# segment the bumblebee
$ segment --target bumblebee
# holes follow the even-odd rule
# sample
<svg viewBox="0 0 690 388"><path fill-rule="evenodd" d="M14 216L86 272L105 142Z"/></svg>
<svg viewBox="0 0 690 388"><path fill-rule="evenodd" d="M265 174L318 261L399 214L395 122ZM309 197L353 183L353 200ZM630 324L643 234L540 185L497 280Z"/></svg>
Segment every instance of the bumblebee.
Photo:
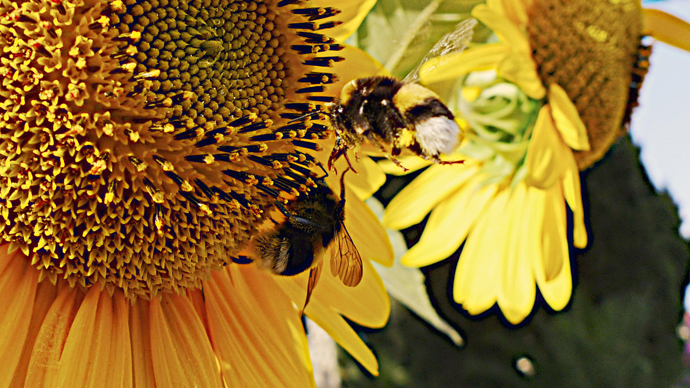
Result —
<svg viewBox="0 0 690 388"><path fill-rule="evenodd" d="M340 156L344 156L350 164L347 154L349 148L358 149L361 143L366 139L383 151L387 157L404 170L408 170L395 158L406 148L423 158L441 164L463 163L460 161L442 161L439 155L451 152L458 145L460 131L452 113L434 92L416 83L405 83L392 77L382 76L376 76L352 80L342 89L340 98L327 107L327 117L336 134L336 142L328 162L329 170Z"/></svg>
<svg viewBox="0 0 690 388"><path fill-rule="evenodd" d="M477 21L471 18L462 21L456 25L454 29L437 42L419 64L402 81L392 77L379 76L357 79L350 82L343 88L339 99L325 105L324 112L336 135L336 143L328 161L329 170L338 158L344 156L352 169L351 164L347 156L347 149L352 148L357 149L365 139L378 147L394 163L406 171L396 158L404 149L408 149L423 158L441 164L463 163L463 161L442 161L439 155L450 153L460 142L460 131L452 113L434 92L414 82L418 79L420 69L429 59L464 50L471 41Z"/></svg>
<svg viewBox="0 0 690 388"><path fill-rule="evenodd" d="M321 180L316 180L316 187L311 189L307 195L300 196L286 206L279 202L275 204L286 218L281 222L276 222L277 226L273 231L260 237L256 244L259 255L259 266L277 275L292 276L310 269L305 308L308 304L313 290L320 277L324 250L332 244L337 244L333 249L330 263L332 275L338 277L346 286L353 287L358 285L363 275L362 259L343 223L344 222L344 172L341 176L341 191L340 198Z"/></svg>

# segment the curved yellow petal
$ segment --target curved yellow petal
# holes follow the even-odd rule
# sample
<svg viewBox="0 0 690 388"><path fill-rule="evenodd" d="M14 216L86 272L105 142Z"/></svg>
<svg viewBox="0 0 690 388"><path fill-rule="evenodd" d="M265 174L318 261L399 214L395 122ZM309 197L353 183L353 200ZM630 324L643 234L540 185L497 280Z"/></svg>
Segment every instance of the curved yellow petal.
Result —
<svg viewBox="0 0 690 388"><path fill-rule="evenodd" d="M453 287L453 299L471 314L475 315L483 312L490 308L496 303L502 280L502 264L507 252L507 245L499 242L507 241L510 224L502 217L508 210L506 206L509 195L509 191L503 190L495 196L478 218L472 232L468 237L459 260L455 275Z"/></svg>
<svg viewBox="0 0 690 388"><path fill-rule="evenodd" d="M446 80L456 79L467 74L472 71L487 70L496 67L503 57L511 51L511 47L504 43L493 43L470 48L462 52L450 54L430 59L420 69L419 75L421 84L429 84Z"/></svg>
<svg viewBox="0 0 690 388"><path fill-rule="evenodd" d="M329 70L332 74L338 74L338 79L334 83L325 85L324 95L330 95L339 97L342 89L347 83L354 79L372 76L378 74L386 74L385 70L382 64L381 64L364 51L358 48L344 44L340 44L344 48L337 52L339 56L346 58L346 60L334 63Z"/></svg>
<svg viewBox="0 0 690 388"><path fill-rule="evenodd" d="M481 4L474 7L472 11L472 15L492 30L498 36L501 41L509 44L514 49L526 53L530 53L530 49L526 34L523 30L525 25L520 26L513 23L503 14L497 10L495 6L492 7L488 5Z"/></svg>
<svg viewBox="0 0 690 388"><path fill-rule="evenodd" d="M497 66L497 74L518 85L522 91L530 97L537 100L541 99L545 96L546 91L537 73L535 65L529 54L518 50L513 50L500 61Z"/></svg>
<svg viewBox="0 0 690 388"><path fill-rule="evenodd" d="M440 202L450 195L452 195L480 170L475 166L471 167L462 165L454 166L445 166L441 165L431 167L422 173L399 193L393 199L386 208L383 220L384 225L391 229L402 229L421 222L428 213Z"/></svg>
<svg viewBox="0 0 690 388"><path fill-rule="evenodd" d="M23 387L25 382L30 361L39 331L49 310L56 299L57 293L57 287L48 281L44 281L39 283L37 288L34 305L28 332L20 360L18 364L10 387Z"/></svg>
<svg viewBox="0 0 690 388"><path fill-rule="evenodd" d="M327 0L312 0L309 6L323 8L330 7L334 7L342 12L333 18L344 23L330 29L326 30L326 34L331 37L340 42L344 42L359 26L368 13L375 4L377 0L339 0L335 2Z"/></svg>
<svg viewBox="0 0 690 388"><path fill-rule="evenodd" d="M346 287L340 279L331 275L330 258L325 256L323 263L324 269L319 282L313 292L312 299L317 299L328 305L351 320L361 325L373 328L383 327L387 323L390 313L390 301L384 285L372 264L367 260L363 260L363 276L361 281L356 287ZM301 284L306 285L306 274L301 275L305 280L294 278Z"/></svg>
<svg viewBox="0 0 690 388"><path fill-rule="evenodd" d="M652 36L656 39L686 51L690 52L690 24L681 19L660 10L647 8L643 10L643 34Z"/></svg>
<svg viewBox="0 0 690 388"><path fill-rule="evenodd" d="M478 186L486 177L478 174L466 185L436 207L431 214L419 242L408 251L401 259L403 265L414 267L426 266L445 259L458 249L477 220L482 218L486 207L495 201L494 197L498 189L497 185Z"/></svg>
<svg viewBox="0 0 690 388"><path fill-rule="evenodd" d="M549 104L551 108L551 112L556 128L559 132L565 143L573 149L581 151L585 151L590 150L589 142L586 128L578 113L577 109L571 101L565 91L557 84L551 84L549 87Z"/></svg>
<svg viewBox="0 0 690 388"><path fill-rule="evenodd" d="M279 287L272 276L253 265L228 265L225 270L214 272L212 280L203 283L210 334L214 349L219 359L224 380L228 386L265 387L315 387L305 334L298 311L288 296Z"/></svg>
<svg viewBox="0 0 690 388"><path fill-rule="evenodd" d="M540 109L533 133L529 141L529 145L525 159L525 165L528 171L527 180L529 184L541 189L549 188L558 182L567 166L567 158L568 154L572 155L571 151L562 141L556 129L551 116L549 106L545 105Z"/></svg>
<svg viewBox="0 0 690 388"><path fill-rule="evenodd" d="M424 159L416 156L406 156L402 157L397 157L398 161L408 170L406 171L402 169L390 160L384 159L377 162L383 172L390 175L399 176L405 175L419 170L433 164L433 162Z"/></svg>
<svg viewBox="0 0 690 388"><path fill-rule="evenodd" d="M83 293L79 290L66 287L59 290L56 298L45 317L37 335L33 352L30 359L24 386L29 387L48 387L57 386L56 380L59 361L73 321L81 304Z"/></svg>
<svg viewBox="0 0 690 388"><path fill-rule="evenodd" d="M188 298L184 296L167 294L152 298L149 310L151 350L156 387L223 387L220 377L215 356L205 329Z"/></svg>
<svg viewBox="0 0 690 388"><path fill-rule="evenodd" d="M129 317L127 302L124 295L121 291L115 291L113 297L96 287L91 287L82 303L71 327L59 361L55 387L132 387L133 380L132 359L128 321Z"/></svg>
<svg viewBox="0 0 690 388"><path fill-rule="evenodd" d="M346 192L345 213L345 226L360 254L363 258L375 261L383 265L388 266L392 265L394 258L393 249L388 238L387 232L376 216L363 201L358 198L347 188Z"/></svg>
<svg viewBox="0 0 690 388"><path fill-rule="evenodd" d="M504 316L511 324L518 324L528 316L534 305L536 294L536 285L531 266L531 257L536 253L538 246L530 243L539 240L539 228L532 225L540 223L534 213L534 201L542 199L543 195L533 195L536 190L522 183L517 185L511 194L501 219L494 222L508 222L509 226L507 240L497 240L494 244L506 244L505 257L501 265L502 274L501 285L498 291L497 302Z"/></svg>
<svg viewBox="0 0 690 388"><path fill-rule="evenodd" d="M348 323L337 312L330 308L327 302L323 302L318 298L313 298L305 310L305 314L318 325L322 328L345 350L350 354L372 374L378 377L378 363L374 355ZM302 283L297 282L292 279L286 277L276 279L277 283L290 298L298 303L303 302L305 289ZM322 276L322 279L331 275L325 271ZM315 289L315 294L321 286L320 282Z"/></svg>
<svg viewBox="0 0 690 388"><path fill-rule="evenodd" d="M563 175L562 184L562 188L564 196L573 214L574 229L573 232L573 243L575 247L581 248L585 248L588 242L588 238L584 220L584 210L583 206L579 171L574 158L571 154L566 156L566 167Z"/></svg>
<svg viewBox="0 0 690 388"><path fill-rule="evenodd" d="M3 264L0 273L0 319L0 386L4 387L8 386L12 380L19 362L29 328L37 289L38 273L29 263L27 258L18 250L12 253L8 253L9 244L4 244L0 249L0 260Z"/></svg>
<svg viewBox="0 0 690 388"><path fill-rule="evenodd" d="M543 227L541 234L541 256L534 256L534 267L537 284L544 299L552 309L557 311L563 309L570 299L572 290L572 278L566 230L567 226L565 204L560 185L555 185L547 190L544 200Z"/></svg>
<svg viewBox="0 0 690 388"><path fill-rule="evenodd" d="M137 300L130 308L130 321L129 319L134 380L134 387L139 388L153 387L157 385L154 373L152 351L151 347L150 324L149 301Z"/></svg>
<svg viewBox="0 0 690 388"><path fill-rule="evenodd" d="M514 24L518 26L523 26L527 25L528 21L526 9L525 5L522 1L508 0L487 0L487 4L490 8L495 6L501 8L501 12Z"/></svg>

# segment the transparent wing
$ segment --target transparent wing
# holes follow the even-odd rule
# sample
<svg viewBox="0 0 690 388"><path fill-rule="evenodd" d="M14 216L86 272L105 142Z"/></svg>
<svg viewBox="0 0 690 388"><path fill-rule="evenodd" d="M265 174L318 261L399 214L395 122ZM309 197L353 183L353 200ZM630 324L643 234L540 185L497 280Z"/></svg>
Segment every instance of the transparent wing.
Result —
<svg viewBox="0 0 690 388"><path fill-rule="evenodd" d="M471 40L473 35L473 30L477 23L476 19L470 18L459 22L454 29L439 40L417 66L407 75L403 81L405 83L418 81L419 77L419 71L422 65L430 59L448 54L450 53L462 51L467 47Z"/></svg>
<svg viewBox="0 0 690 388"><path fill-rule="evenodd" d="M311 268L308 281L307 288L307 292L304 306L302 310L306 309L311 297L313 291L320 277L321 272L323 264L322 262L315 267Z"/></svg>
<svg viewBox="0 0 690 388"><path fill-rule="evenodd" d="M331 259L331 271L333 276L338 276L345 285L350 287L354 287L358 285L362 279L363 271L362 259L345 226L341 222L341 230L336 238L338 241L338 251L334 250Z"/></svg>

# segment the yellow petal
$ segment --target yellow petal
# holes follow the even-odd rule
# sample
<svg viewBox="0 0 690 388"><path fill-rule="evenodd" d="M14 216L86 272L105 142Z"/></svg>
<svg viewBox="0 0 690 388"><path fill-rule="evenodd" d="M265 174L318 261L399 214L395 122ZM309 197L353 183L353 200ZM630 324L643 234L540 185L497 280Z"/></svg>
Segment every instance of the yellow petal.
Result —
<svg viewBox="0 0 690 388"><path fill-rule="evenodd" d="M502 266L507 247L505 243L496 243L507 241L510 224L503 216L505 212L512 211L506 208L509 192L504 190L497 194L487 205L487 209L480 214L472 231L468 237L460 257L455 276L453 287L453 294L454 300L465 308L469 314L475 315L483 312L490 308L496 303L502 280Z"/></svg>
<svg viewBox="0 0 690 388"><path fill-rule="evenodd" d="M555 185L547 191L544 200L544 206L543 225L541 245L541 256L533 256L534 262L535 276L539 289L545 300L551 308L557 311L563 309L570 299L572 290L572 280L568 244L566 233L567 226L565 204L560 185Z"/></svg>
<svg viewBox="0 0 690 388"><path fill-rule="evenodd" d="M153 359L151 345L150 324L149 301L137 300L130 308L130 331L132 355L134 382L134 387L139 388L145 388L157 386L153 367Z"/></svg>
<svg viewBox="0 0 690 388"><path fill-rule="evenodd" d="M91 287L78 312L71 327L61 355L56 378L56 387L132 387L133 378L131 349L128 322L128 307L124 295L121 291L116 291L112 297L98 287Z"/></svg>
<svg viewBox="0 0 690 388"><path fill-rule="evenodd" d="M342 12L333 19L344 22L342 24L330 29L326 30L326 34L340 42L344 42L360 25L364 18L375 4L377 0L338 0L336 3L331 0L312 0L309 6L316 7L335 7Z"/></svg>
<svg viewBox="0 0 690 388"><path fill-rule="evenodd" d="M479 4L472 11L472 15L492 30L498 36L501 41L510 45L515 50L526 53L530 52L530 49L526 34L524 31L524 26L519 26L512 22L503 14L493 6Z"/></svg>
<svg viewBox="0 0 690 388"><path fill-rule="evenodd" d="M652 36L656 39L686 51L690 51L690 24L681 19L657 9L648 9L643 9L643 34Z"/></svg>
<svg viewBox="0 0 690 388"><path fill-rule="evenodd" d="M472 71L478 71L491 69L496 67L503 57L511 51L511 47L504 43L493 43L467 49L463 52L455 53L433 58L426 62L420 69L420 82L423 84L429 84L446 80L454 80L467 74Z"/></svg>
<svg viewBox="0 0 690 388"><path fill-rule="evenodd" d="M222 387L216 361L207 333L193 307L190 301L184 296L166 294L152 298L149 310L151 350L154 374L157 387Z"/></svg>
<svg viewBox="0 0 690 388"><path fill-rule="evenodd" d="M549 85L549 103L552 115L556 128L567 145L576 150L585 151L590 150L590 147L586 128L578 113L577 109L570 100L563 88L556 84Z"/></svg>
<svg viewBox="0 0 690 388"><path fill-rule="evenodd" d="M528 21L526 9L525 5L522 1L508 0L488 0L487 5L491 8L494 2L502 8L501 12L514 24L518 26L523 26L527 25Z"/></svg>
<svg viewBox="0 0 690 388"><path fill-rule="evenodd" d="M37 337L42 324L49 310L56 298L57 294L57 290L56 286L47 281L38 284L32 316L21 357L10 387L23 387L26 379L28 367Z"/></svg>
<svg viewBox="0 0 690 388"><path fill-rule="evenodd" d="M344 57L346 60L335 63L329 70L332 74L337 74L338 78L337 82L325 85L324 95L340 96L341 89L351 80L371 76L377 74L385 74L385 70L382 64L381 64L364 51L358 48L343 44L343 49L338 52L338 56Z"/></svg>
<svg viewBox="0 0 690 388"><path fill-rule="evenodd" d="M515 324L519 323L527 317L533 308L536 295L536 285L531 266L531 258L538 246L535 242L539 240L539 228L534 226L539 223L539 218L535 216L533 202L543 199L543 194L532 195L539 190L520 183L511 194L505 212L500 220L494 222L509 223L507 241L497 240L493 244L506 244L505 257L501 265L502 274L501 285L497 297L498 304L504 316L510 323Z"/></svg>
<svg viewBox="0 0 690 388"><path fill-rule="evenodd" d="M346 217L344 222L345 226L360 254L363 258L375 261L383 265L390 266L394 259L393 249L388 238L387 232L376 216L363 201L356 197L348 188L346 192L345 213Z"/></svg>
<svg viewBox="0 0 690 388"><path fill-rule="evenodd" d="M462 165L452 166L445 166L441 165L431 167L422 173L402 190L387 206L384 217L384 225L391 229L402 229L421 222L424 218L438 203L454 193L479 171L478 166L471 167Z"/></svg>
<svg viewBox="0 0 690 388"><path fill-rule="evenodd" d="M566 168L563 175L562 184L562 188L564 196L573 214L574 229L573 232L573 246L580 248L586 248L588 240L586 228L584 222L584 210L583 206L579 170L577 166L573 155L566 156L567 161Z"/></svg>
<svg viewBox="0 0 690 388"><path fill-rule="evenodd" d="M217 355L220 360L224 380L229 386L258 387L315 387L305 334L298 312L290 299L278 286L271 275L253 265L228 265L226 270L213 273L213 280L204 283L204 290L211 337Z"/></svg>
<svg viewBox="0 0 690 388"><path fill-rule="evenodd" d="M345 316L352 321L364 326L375 328L383 327L387 323L390 312L390 301L384 285L372 264L367 260L363 260L363 276L361 281L356 287L346 287L340 279L332 276L329 258L324 258L324 265L323 274L313 293L312 299L318 299ZM301 284L306 284L306 280L295 278Z"/></svg>
<svg viewBox="0 0 690 388"><path fill-rule="evenodd" d="M19 362L29 329L36 293L38 277L38 272L30 266L26 257L18 250L8 255L7 251L9 244L0 245L0 262L4 262L0 271L0 331L0 386L5 387L9 385L12 380Z"/></svg>
<svg viewBox="0 0 690 388"><path fill-rule="evenodd" d="M531 185L543 189L549 188L558 182L566 168L568 155L572 156L572 152L562 141L551 117L549 105L545 105L540 109L533 133L530 139L525 161L525 164L528 171L527 182Z"/></svg>
<svg viewBox="0 0 690 388"><path fill-rule="evenodd" d="M58 291L57 297L51 306L42 324L36 339L34 349L30 360L25 382L25 387L51 387L56 386L57 373L60 357L69 333L70 328L83 299L83 294L80 290L64 287Z"/></svg>
<svg viewBox="0 0 690 388"><path fill-rule="evenodd" d="M497 185L490 185L479 187L479 183L486 178L482 175L478 175L466 185L446 200L438 204L431 214L419 242L408 251L401 259L402 265L417 267L429 265L444 259L457 250L476 221L482 214L488 203L495 201L494 196L497 191Z"/></svg>
<svg viewBox="0 0 690 388"><path fill-rule="evenodd" d="M362 341L349 324L343 319L341 315L328 306L328 302L323 302L318 298L313 297L306 309L305 314L328 333L340 346L350 354L372 374L378 377L378 364L376 358L371 351ZM297 303L303 302L305 291L304 282L300 283L290 278L276 278L276 280L279 286L289 295L291 299ZM322 279L330 276L329 271L324 271ZM315 289L315 294L319 289L322 283L319 283Z"/></svg>
<svg viewBox="0 0 690 388"><path fill-rule="evenodd" d="M497 74L518 85L522 91L530 97L539 100L545 96L546 92L541 80L537 74L536 67L532 59L528 53L516 50L513 50L500 61L497 66Z"/></svg>

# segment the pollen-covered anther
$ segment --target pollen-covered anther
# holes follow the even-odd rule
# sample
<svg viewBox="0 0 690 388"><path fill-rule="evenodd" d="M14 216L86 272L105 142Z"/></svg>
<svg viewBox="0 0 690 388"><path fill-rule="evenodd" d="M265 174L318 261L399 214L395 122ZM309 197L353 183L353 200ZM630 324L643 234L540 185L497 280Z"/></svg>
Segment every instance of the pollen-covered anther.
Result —
<svg viewBox="0 0 690 388"><path fill-rule="evenodd" d="M137 132L129 128L125 128L124 132L128 137L131 142L138 142L140 138L140 134Z"/></svg>
<svg viewBox="0 0 690 388"><path fill-rule="evenodd" d="M279 161L276 160L272 162L273 166L273 169L282 169L284 167L282 163Z"/></svg>
<svg viewBox="0 0 690 388"><path fill-rule="evenodd" d="M263 211L262 209L257 206L253 204L252 203L249 207L250 211L256 216L259 217L262 215Z"/></svg>
<svg viewBox="0 0 690 388"><path fill-rule="evenodd" d="M245 180L244 183L250 186L254 186L260 183L259 179L258 179L253 175L248 175Z"/></svg>
<svg viewBox="0 0 690 388"><path fill-rule="evenodd" d="M184 180L180 186L180 189L185 192L192 192L194 189L192 185L189 182L185 181Z"/></svg>
<svg viewBox="0 0 690 388"><path fill-rule="evenodd" d="M124 70L131 73L132 72L136 69L137 63L135 62L127 62L129 63L122 64L121 67Z"/></svg>
<svg viewBox="0 0 690 388"><path fill-rule="evenodd" d="M159 69L155 69L150 71L139 73L135 75L134 74L134 78L138 80L150 78L157 78L160 76L161 72Z"/></svg>
<svg viewBox="0 0 690 388"><path fill-rule="evenodd" d="M173 171L174 167L172 163L165 159L159 156L154 156L153 159L162 167L164 171Z"/></svg>
<svg viewBox="0 0 690 388"><path fill-rule="evenodd" d="M133 156L130 156L129 159L132 164L136 167L137 171L141 172L145 170L148 166L147 163Z"/></svg>

